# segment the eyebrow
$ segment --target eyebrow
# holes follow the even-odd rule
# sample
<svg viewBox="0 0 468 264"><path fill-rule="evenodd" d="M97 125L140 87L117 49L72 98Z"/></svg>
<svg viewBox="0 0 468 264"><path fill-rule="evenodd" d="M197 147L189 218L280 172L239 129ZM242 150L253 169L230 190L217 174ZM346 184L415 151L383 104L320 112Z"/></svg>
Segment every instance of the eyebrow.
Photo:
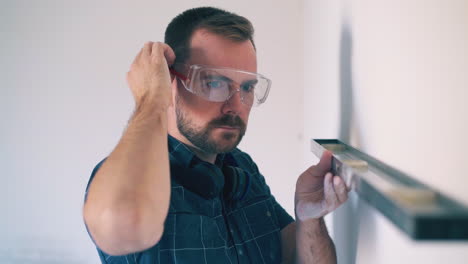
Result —
<svg viewBox="0 0 468 264"><path fill-rule="evenodd" d="M242 83L243 84L249 83L256 84L258 83L258 79L249 79L251 80L247 80Z"/></svg>
<svg viewBox="0 0 468 264"><path fill-rule="evenodd" d="M204 74L206 75L202 76L203 79L212 78L214 78L222 80L227 82L232 83L232 82L237 83L231 79L221 74ZM254 84L258 83L258 79L249 79L251 80L246 80L241 83L239 83L239 85L243 85L248 83L252 83Z"/></svg>
<svg viewBox="0 0 468 264"><path fill-rule="evenodd" d="M210 74L204 74L202 77L203 79L214 78L223 80L229 82L233 82L233 80L223 75L219 74L220 75Z"/></svg>

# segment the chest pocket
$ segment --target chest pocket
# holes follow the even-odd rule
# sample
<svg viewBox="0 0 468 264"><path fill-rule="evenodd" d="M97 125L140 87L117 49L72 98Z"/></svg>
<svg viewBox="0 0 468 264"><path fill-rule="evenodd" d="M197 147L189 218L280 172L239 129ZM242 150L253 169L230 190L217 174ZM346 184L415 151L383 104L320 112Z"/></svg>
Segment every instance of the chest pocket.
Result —
<svg viewBox="0 0 468 264"><path fill-rule="evenodd" d="M280 263L281 259L281 241L279 225L272 201L272 197L267 199L258 200L253 203L240 207L228 214L230 225L233 230L238 230L232 233L236 241L236 247L244 253L240 255L241 263L249 263L243 260L247 259L252 263Z"/></svg>

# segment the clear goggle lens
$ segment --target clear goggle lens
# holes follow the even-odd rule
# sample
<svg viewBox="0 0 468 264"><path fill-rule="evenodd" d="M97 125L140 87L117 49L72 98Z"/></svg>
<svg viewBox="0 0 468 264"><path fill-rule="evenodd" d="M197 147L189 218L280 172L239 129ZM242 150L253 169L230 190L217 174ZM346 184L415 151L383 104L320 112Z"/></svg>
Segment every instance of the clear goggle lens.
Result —
<svg viewBox="0 0 468 264"><path fill-rule="evenodd" d="M267 78L259 74L230 68L213 67L198 65L193 65L189 66L183 65L181 66L177 65L176 69L181 71L188 68L188 72L187 77L172 69L170 71L180 79L187 90L209 101L216 102L223 102L228 100L237 92L239 92L241 100L246 106L257 106L265 102L272 82Z"/></svg>

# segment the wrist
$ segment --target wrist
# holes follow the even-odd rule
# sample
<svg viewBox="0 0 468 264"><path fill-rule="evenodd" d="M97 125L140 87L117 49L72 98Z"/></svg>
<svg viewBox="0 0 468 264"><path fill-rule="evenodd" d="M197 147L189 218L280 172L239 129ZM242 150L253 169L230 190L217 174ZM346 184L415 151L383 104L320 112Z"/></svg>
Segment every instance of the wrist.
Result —
<svg viewBox="0 0 468 264"><path fill-rule="evenodd" d="M323 217L319 217L321 218L314 218L303 220L296 220L296 224L297 228L296 227L296 232L303 232L307 231L308 233L312 234L317 237L320 236L324 236L329 237L328 231L324 220Z"/></svg>
<svg viewBox="0 0 468 264"><path fill-rule="evenodd" d="M322 218L315 218L305 219L301 219L296 216L296 224L300 227L308 226L306 227L309 228L317 229L321 228Z"/></svg>
<svg viewBox="0 0 468 264"><path fill-rule="evenodd" d="M169 107L170 103L170 99L163 96L162 95L158 96L154 95L149 92L147 92L147 93L138 98L135 102L135 112L150 112L154 113L161 112L166 112Z"/></svg>
<svg viewBox="0 0 468 264"><path fill-rule="evenodd" d="M141 105L136 107L132 116L129 122L129 126L139 130L148 130L154 133L158 134L167 132L168 126L167 113L167 109L160 108L149 105Z"/></svg>
<svg viewBox="0 0 468 264"><path fill-rule="evenodd" d="M137 102L135 106L134 114L135 118L137 116L145 118L150 117L167 117L167 113L168 107L166 104L162 104L159 102L154 101L156 100L142 100L138 102Z"/></svg>

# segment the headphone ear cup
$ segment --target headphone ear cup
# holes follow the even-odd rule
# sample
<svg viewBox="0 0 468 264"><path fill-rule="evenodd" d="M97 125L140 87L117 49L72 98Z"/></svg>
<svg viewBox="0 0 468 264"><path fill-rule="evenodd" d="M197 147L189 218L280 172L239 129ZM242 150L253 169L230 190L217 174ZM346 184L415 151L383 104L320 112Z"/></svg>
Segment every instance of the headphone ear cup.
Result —
<svg viewBox="0 0 468 264"><path fill-rule="evenodd" d="M217 167L209 163L205 162L201 162L196 164L193 168L189 168L174 164L170 164L171 175L178 183L182 185L187 189L193 192L206 199L211 199L216 197L223 190L224 184L224 177L222 171Z"/></svg>
<svg viewBox="0 0 468 264"><path fill-rule="evenodd" d="M223 172L225 176L224 197L228 200L242 200L248 191L250 183L250 177L247 172L237 167L231 166L223 166Z"/></svg>
<svg viewBox="0 0 468 264"><path fill-rule="evenodd" d="M193 180L193 185L200 186L201 192L203 193L199 195L207 199L211 199L216 197L220 194L224 187L225 183L225 179L223 174L221 170L216 166L210 163L206 162L197 163L191 170L194 172L195 177L191 177Z"/></svg>

